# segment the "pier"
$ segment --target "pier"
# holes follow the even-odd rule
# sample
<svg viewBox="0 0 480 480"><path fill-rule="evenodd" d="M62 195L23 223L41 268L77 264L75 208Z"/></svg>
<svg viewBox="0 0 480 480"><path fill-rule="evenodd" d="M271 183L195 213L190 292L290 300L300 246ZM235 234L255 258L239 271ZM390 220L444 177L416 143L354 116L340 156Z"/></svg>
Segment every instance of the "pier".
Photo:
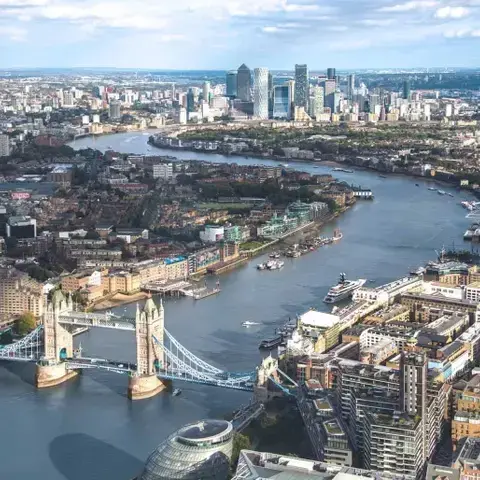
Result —
<svg viewBox="0 0 480 480"><path fill-rule="evenodd" d="M204 288L196 290L193 295L194 300L199 300L218 294L221 290L219 282L217 280L216 286L214 289L208 290L206 286Z"/></svg>
<svg viewBox="0 0 480 480"><path fill-rule="evenodd" d="M142 286L142 290L152 293L160 294L164 296L168 295L173 296L178 296L182 295L187 296L193 296L192 290L189 290L192 286L190 282L184 281L169 282L165 280L161 280L148 283Z"/></svg>

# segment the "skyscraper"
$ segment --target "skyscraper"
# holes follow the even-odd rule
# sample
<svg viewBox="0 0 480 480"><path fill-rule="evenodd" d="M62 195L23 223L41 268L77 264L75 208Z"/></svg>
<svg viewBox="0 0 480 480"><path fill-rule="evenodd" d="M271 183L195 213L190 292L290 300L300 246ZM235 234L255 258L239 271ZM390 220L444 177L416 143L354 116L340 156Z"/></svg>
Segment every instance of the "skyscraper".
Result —
<svg viewBox="0 0 480 480"><path fill-rule="evenodd" d="M408 100L409 98L410 100L411 91L410 82L408 79L403 82L403 98Z"/></svg>
<svg viewBox="0 0 480 480"><path fill-rule="evenodd" d="M336 76L336 69L334 68L328 68L327 71L327 78L330 80L335 80Z"/></svg>
<svg viewBox="0 0 480 480"><path fill-rule="evenodd" d="M233 98L237 96L237 71L229 71L226 75L226 96Z"/></svg>
<svg viewBox="0 0 480 480"><path fill-rule="evenodd" d="M304 107L306 112L308 110L309 88L309 81L307 65L304 64L300 65L296 64L295 67L295 84L294 105L300 107Z"/></svg>
<svg viewBox="0 0 480 480"><path fill-rule="evenodd" d="M261 119L268 119L268 77L269 73L267 68L254 68L254 117Z"/></svg>
<svg viewBox="0 0 480 480"><path fill-rule="evenodd" d="M195 110L195 94L193 89L191 88L189 88L187 95L187 113L191 113L192 112Z"/></svg>
<svg viewBox="0 0 480 480"><path fill-rule="evenodd" d="M9 156L10 154L10 140L9 136L4 134L0 134L0 157Z"/></svg>
<svg viewBox="0 0 480 480"><path fill-rule="evenodd" d="M311 116L318 120L319 116L324 113L324 107L325 103L324 94L324 86L313 86L313 94L311 104L311 111L310 109Z"/></svg>
<svg viewBox="0 0 480 480"><path fill-rule="evenodd" d="M248 102L251 101L251 72L249 68L243 63L239 68L237 72L237 96L240 100ZM268 85L268 78L267 83Z"/></svg>
<svg viewBox="0 0 480 480"><path fill-rule="evenodd" d="M205 81L203 85L202 96L203 96L203 100L207 102L207 103L209 102L210 92L210 83L209 81Z"/></svg>
<svg viewBox="0 0 480 480"><path fill-rule="evenodd" d="M283 85L276 85L273 89L273 112L272 114L273 118L286 119L291 119L292 92L292 87L287 83Z"/></svg>
<svg viewBox="0 0 480 480"><path fill-rule="evenodd" d="M353 100L355 85L355 76L354 74L350 74L347 78L347 97L349 101L352 101Z"/></svg>

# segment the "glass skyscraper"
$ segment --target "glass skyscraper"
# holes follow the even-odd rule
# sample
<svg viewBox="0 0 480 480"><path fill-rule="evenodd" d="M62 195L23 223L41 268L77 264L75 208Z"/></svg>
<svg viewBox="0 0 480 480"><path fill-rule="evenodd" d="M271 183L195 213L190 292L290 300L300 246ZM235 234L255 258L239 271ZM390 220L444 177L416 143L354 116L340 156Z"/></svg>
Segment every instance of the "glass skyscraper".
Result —
<svg viewBox="0 0 480 480"><path fill-rule="evenodd" d="M251 100L251 72L249 68L243 63L238 69L237 74L237 96L240 100L250 102Z"/></svg>
<svg viewBox="0 0 480 480"><path fill-rule="evenodd" d="M328 68L327 71L327 78L331 80L334 80L336 77L336 69L334 68Z"/></svg>
<svg viewBox="0 0 480 480"><path fill-rule="evenodd" d="M308 69L306 64L296 65L295 66L295 82L294 105L300 107L304 107L306 112L308 110L309 90L309 84Z"/></svg>
<svg viewBox="0 0 480 480"><path fill-rule="evenodd" d="M284 85L278 85L273 88L273 118L284 119L291 119L292 90L289 84Z"/></svg>
<svg viewBox="0 0 480 480"><path fill-rule="evenodd" d="M254 117L261 119L268 119L268 98L269 73L267 68L254 68Z"/></svg>
<svg viewBox="0 0 480 480"><path fill-rule="evenodd" d="M237 71L229 71L226 75L226 96L233 98L237 96Z"/></svg>

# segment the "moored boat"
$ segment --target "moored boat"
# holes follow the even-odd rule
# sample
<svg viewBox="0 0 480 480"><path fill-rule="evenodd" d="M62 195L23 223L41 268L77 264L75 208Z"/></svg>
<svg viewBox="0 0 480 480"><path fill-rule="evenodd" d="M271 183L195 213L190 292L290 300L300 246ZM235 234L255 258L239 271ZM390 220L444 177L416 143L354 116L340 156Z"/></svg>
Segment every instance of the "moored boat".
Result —
<svg viewBox="0 0 480 480"><path fill-rule="evenodd" d="M340 278L338 284L332 287L327 294L324 299L324 303L335 303L346 299L352 296L354 291L363 286L367 281L366 279L360 279L353 281L346 279L345 273L341 273Z"/></svg>

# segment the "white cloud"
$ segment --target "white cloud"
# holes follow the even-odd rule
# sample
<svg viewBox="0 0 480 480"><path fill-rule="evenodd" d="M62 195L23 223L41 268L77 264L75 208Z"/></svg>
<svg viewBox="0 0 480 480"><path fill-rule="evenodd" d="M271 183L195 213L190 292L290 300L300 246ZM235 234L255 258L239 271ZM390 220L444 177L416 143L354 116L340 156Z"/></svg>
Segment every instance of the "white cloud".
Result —
<svg viewBox="0 0 480 480"><path fill-rule="evenodd" d="M386 18L382 19L382 18L375 19L371 19L367 18L368 19L364 19L359 22L360 23L367 26L377 26L382 27L391 25L396 22L395 21L394 19Z"/></svg>
<svg viewBox="0 0 480 480"><path fill-rule="evenodd" d="M386 12L406 12L424 9L432 8L438 5L438 2L433 0L413 0L405 3L393 5L385 7L380 8L379 11Z"/></svg>
<svg viewBox="0 0 480 480"><path fill-rule="evenodd" d="M466 27L468 28L451 29L444 32L444 37L449 38L461 38L476 37L480 37L480 30L476 30Z"/></svg>
<svg viewBox="0 0 480 480"><path fill-rule="evenodd" d="M26 30L18 27L12 26L0 26L0 36L6 37L12 41L15 42L21 42L26 40L27 32Z"/></svg>
<svg viewBox="0 0 480 480"><path fill-rule="evenodd" d="M469 13L469 9L461 6L450 7L452 6L446 6L438 9L435 13L435 17L441 19L452 18L456 19L466 17Z"/></svg>
<svg viewBox="0 0 480 480"><path fill-rule="evenodd" d="M266 26L262 28L262 31L266 33L275 33L279 31L280 29L278 27L274 26Z"/></svg>

